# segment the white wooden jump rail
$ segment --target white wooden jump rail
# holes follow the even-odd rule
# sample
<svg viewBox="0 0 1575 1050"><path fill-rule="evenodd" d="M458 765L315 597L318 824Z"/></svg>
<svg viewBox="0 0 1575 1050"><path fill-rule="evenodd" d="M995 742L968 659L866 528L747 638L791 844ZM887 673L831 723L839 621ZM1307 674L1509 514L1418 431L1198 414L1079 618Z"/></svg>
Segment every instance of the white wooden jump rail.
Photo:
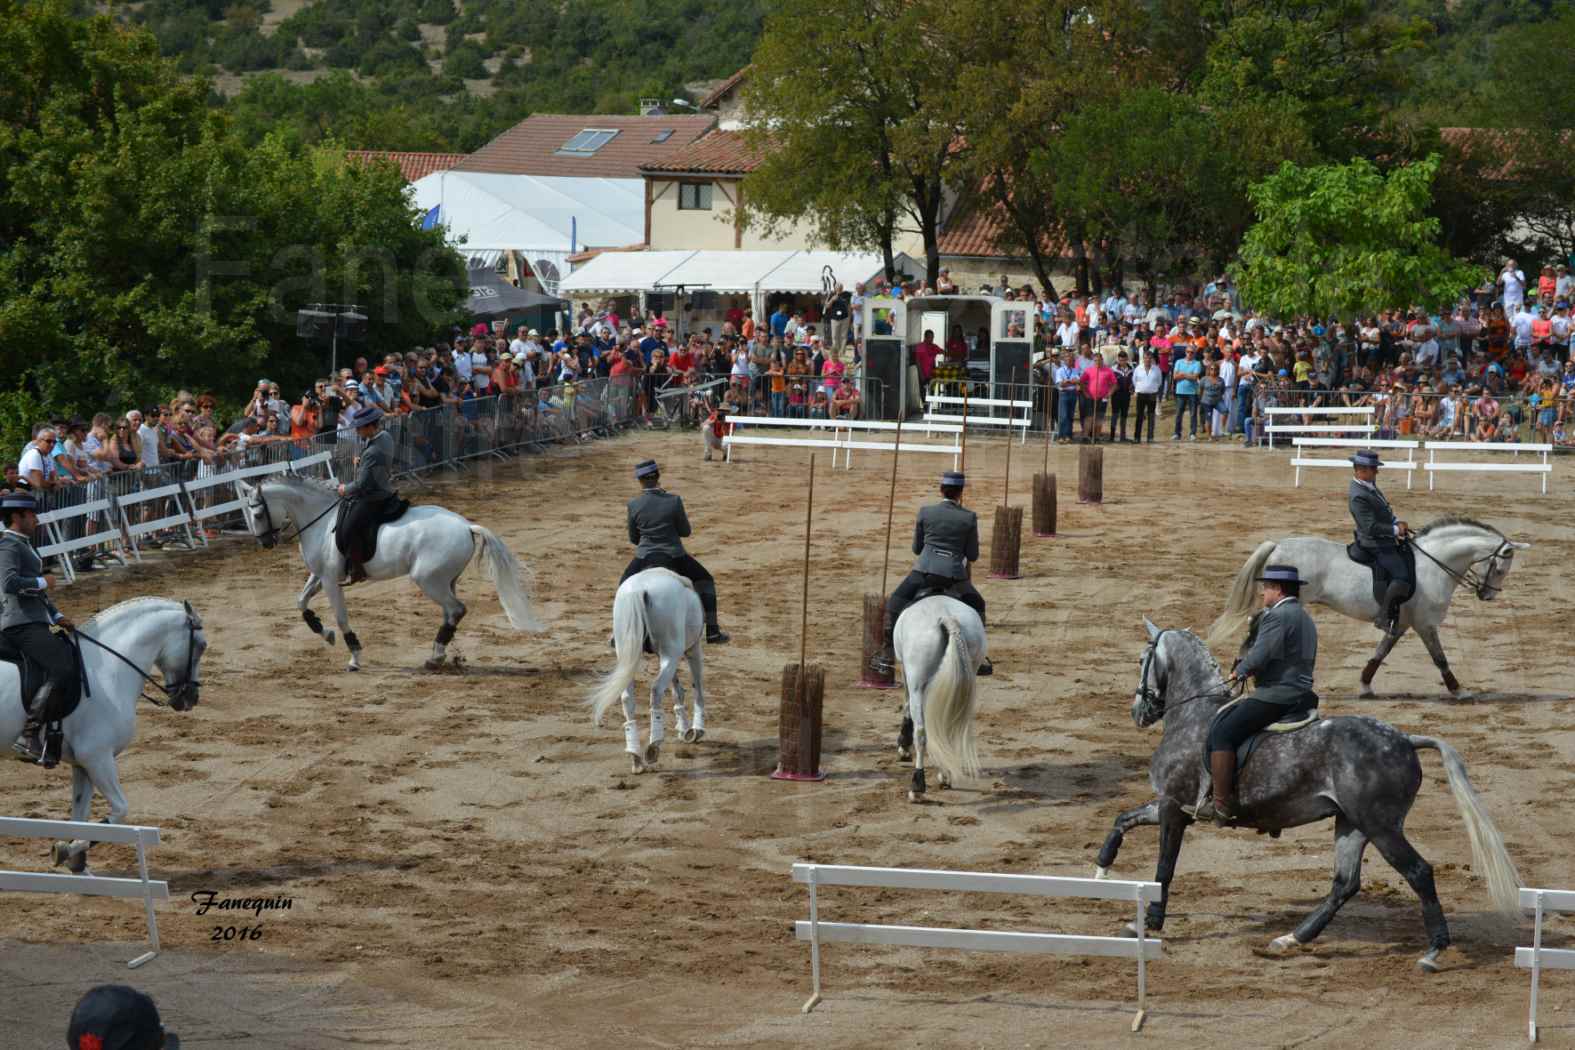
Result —
<svg viewBox="0 0 1575 1050"><path fill-rule="evenodd" d="M198 534L206 546L208 540L202 535L201 522L213 518L227 515L242 508L244 501L237 497L206 507L198 507L197 494L224 485L271 475L303 471L320 465L325 469L330 479L334 479L333 452L323 451L291 461L287 460L228 470L186 482L182 485L187 501L187 511L192 525L198 527Z"/></svg>
<svg viewBox="0 0 1575 1050"><path fill-rule="evenodd" d="M113 501L107 496L72 506L43 512L38 515L38 521L48 542L38 548L38 554L43 558L60 555L59 564L67 582L76 580L76 572L71 554L88 548L105 547L124 563L124 537L113 523ZM97 532L83 534L75 539L67 538L66 533L69 522L84 518L84 523L101 514L106 527Z"/></svg>
<svg viewBox="0 0 1575 1050"><path fill-rule="evenodd" d="M1550 444L1520 443L1429 441L1425 443L1429 458L1422 466L1428 473L1429 491L1433 490L1437 472L1462 472L1537 473L1541 475L1541 494L1547 494L1549 476L1553 468L1548 456L1554 447ZM1436 457L1438 451L1515 453L1517 462L1505 463L1437 462ZM1537 462L1519 462L1519 455L1522 451L1537 458Z"/></svg>
<svg viewBox="0 0 1575 1050"><path fill-rule="evenodd" d="M1269 446L1272 450L1274 434L1316 434L1351 433L1372 434L1377 430L1376 424L1343 424L1337 421L1326 424L1274 424L1271 419L1264 427L1264 433L1269 437ZM1268 417L1283 416L1338 416L1365 417L1370 421L1375 417L1375 406L1286 407L1270 407L1263 409L1263 414Z"/></svg>
<svg viewBox="0 0 1575 1050"><path fill-rule="evenodd" d="M1370 439L1297 437L1292 440L1295 450L1290 463L1295 469L1295 487L1300 487L1302 468L1332 467L1349 469L1351 464L1348 456L1334 459L1303 456L1300 451L1304 448L1321 448L1406 450L1405 460L1385 460L1381 464L1380 470L1399 470L1405 472L1407 490L1411 488L1415 470L1422 466L1414 458L1414 454L1421 446L1421 442L1414 440L1382 440Z"/></svg>
<svg viewBox="0 0 1575 1050"><path fill-rule="evenodd" d="M792 880L807 884L809 895L809 920L795 922L796 940L809 942L811 950L813 993L802 1009L806 1014L822 1000L820 949L821 942L878 944L973 950L1104 956L1137 960L1137 1012L1131 1024L1133 1032L1140 1030L1146 1015L1146 964L1161 956L1162 941L1144 934L1144 904L1161 898L1159 883L1121 880L795 863L792 868ZM817 887L830 885L998 893L1054 897L1071 897L1136 902L1135 938L826 922L819 921Z"/></svg>
<svg viewBox="0 0 1575 1050"><path fill-rule="evenodd" d="M723 437L726 460L732 462L732 448L736 445L760 445L831 449L834 468L840 451L845 457L844 468L851 468L851 454L854 449L891 452L900 450L895 442L862 441L853 436L859 432L893 432L898 428L896 422L851 420L826 420L772 417L739 416L728 419L731 426L762 426L774 428L788 428L813 433L830 434L822 437L788 437L739 435L731 431ZM900 446L902 452L951 454L956 467L961 461L961 426L946 425L935 428L941 433L953 435L951 444L921 444L903 440Z"/></svg>
<svg viewBox="0 0 1575 1050"><path fill-rule="evenodd" d="M1017 428L1020 432L1020 444L1025 442L1031 423L1033 400L1021 400L980 398L968 398L952 395L930 394L925 401L930 407L922 417L927 429L933 424L963 424L965 419L968 426L1000 426ZM1007 416L979 415L944 414L935 411L935 406L952 405L960 406L966 404L970 408L1008 408ZM1019 408L1023 413L1020 418L1015 413Z"/></svg>
<svg viewBox="0 0 1575 1050"><path fill-rule="evenodd" d="M1542 922L1545 914L1550 912L1575 913L1575 891L1554 890L1520 887L1519 892L1519 904L1522 909L1534 912L1533 943L1531 947L1515 947L1515 966L1531 969L1531 983L1529 1013L1529 1038L1532 1043L1538 1040L1537 1020L1540 976L1543 969L1575 970L1575 950L1561 949L1547 949L1542 947Z"/></svg>
<svg viewBox="0 0 1575 1050"><path fill-rule="evenodd" d="M155 827L69 821L0 817L0 837L47 839L85 839L89 841L131 844L135 846L140 878L122 878L51 873L37 873L0 870L0 891L47 893L69 893L92 896L141 898L144 903L150 950L127 963L129 968L138 968L157 956L160 948L153 901L169 899L168 882L149 879L146 847L160 843L159 829Z"/></svg>

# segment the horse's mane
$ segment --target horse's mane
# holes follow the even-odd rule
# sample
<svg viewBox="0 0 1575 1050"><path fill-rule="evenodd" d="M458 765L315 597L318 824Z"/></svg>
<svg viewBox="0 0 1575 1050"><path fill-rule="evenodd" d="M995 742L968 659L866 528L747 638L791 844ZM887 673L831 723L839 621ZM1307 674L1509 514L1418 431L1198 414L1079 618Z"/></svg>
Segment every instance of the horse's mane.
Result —
<svg viewBox="0 0 1575 1050"><path fill-rule="evenodd" d="M1437 530L1452 526L1464 526L1479 529L1503 537L1502 533L1496 528L1469 517L1454 515L1449 515L1431 521L1418 532L1418 536L1425 536Z"/></svg>
<svg viewBox="0 0 1575 1050"><path fill-rule="evenodd" d="M97 612L82 626L92 634L93 629L102 625L105 621L117 618L122 612L132 607L154 603L160 603L180 605L176 600L157 596L142 596L125 600Z"/></svg>
<svg viewBox="0 0 1575 1050"><path fill-rule="evenodd" d="M337 491L331 483L293 473L282 473L267 476L263 481L268 482L276 482L290 488L309 491L327 495L337 495Z"/></svg>
<svg viewBox="0 0 1575 1050"><path fill-rule="evenodd" d="M1181 635L1193 641L1206 659L1209 667L1223 677L1223 670L1206 641L1189 629L1173 629L1173 633Z"/></svg>

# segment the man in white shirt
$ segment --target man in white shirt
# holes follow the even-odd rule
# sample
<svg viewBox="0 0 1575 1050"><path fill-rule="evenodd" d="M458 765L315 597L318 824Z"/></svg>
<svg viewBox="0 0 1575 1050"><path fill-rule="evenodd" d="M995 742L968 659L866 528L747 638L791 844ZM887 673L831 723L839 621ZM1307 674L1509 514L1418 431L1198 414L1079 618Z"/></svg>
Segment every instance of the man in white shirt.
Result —
<svg viewBox="0 0 1575 1050"><path fill-rule="evenodd" d="M1097 332L1102 328L1102 316L1099 303L1091 296L1087 301L1086 314L1087 324L1090 329Z"/></svg>
<svg viewBox="0 0 1575 1050"><path fill-rule="evenodd" d="M1057 329L1057 340L1060 347L1067 349L1076 349L1081 329L1072 314L1068 313L1063 315L1063 320Z"/></svg>
<svg viewBox="0 0 1575 1050"><path fill-rule="evenodd" d="M1535 305L1528 307L1523 305L1511 315L1510 322L1514 332L1514 337L1513 341L1515 348L1524 352L1530 347L1532 340L1532 327L1538 316L1538 309Z"/></svg>
<svg viewBox="0 0 1575 1050"><path fill-rule="evenodd" d="M1506 316L1513 316L1524 302L1525 284L1525 274L1516 267L1515 260L1509 258L1499 276L1498 283L1503 289L1502 299Z"/></svg>
<svg viewBox="0 0 1575 1050"><path fill-rule="evenodd" d="M1124 305L1122 311L1122 319L1130 323L1135 323L1139 320L1145 318L1147 308L1142 295L1138 294Z"/></svg>
<svg viewBox="0 0 1575 1050"><path fill-rule="evenodd" d="M160 465L159 446L159 437L157 429L146 422L144 415L140 410L133 409L127 413L128 422L136 429L140 445L140 465L145 468L156 468Z"/></svg>
<svg viewBox="0 0 1575 1050"><path fill-rule="evenodd" d="M517 328L516 337L509 343L509 352L517 357L525 352L527 348L527 327L522 325Z"/></svg>
<svg viewBox="0 0 1575 1050"><path fill-rule="evenodd" d="M1136 399L1134 444L1145 440L1143 434L1144 421L1148 422L1146 443L1153 444L1156 421L1158 396L1163 382L1163 375L1154 359L1152 351L1146 348L1142 350L1140 363L1132 372L1132 386Z"/></svg>
<svg viewBox="0 0 1575 1050"><path fill-rule="evenodd" d="M1237 366L1230 353L1226 351L1218 362L1218 374L1224 386L1220 408L1221 417L1216 422L1216 436L1231 432L1236 391L1236 381Z"/></svg>
<svg viewBox="0 0 1575 1050"><path fill-rule="evenodd" d="M41 492L53 484L56 473L51 457L56 441L56 433L52 427L44 425L35 430L33 440L25 447L18 463L19 478L28 482L35 492Z"/></svg>
<svg viewBox="0 0 1575 1050"><path fill-rule="evenodd" d="M1556 276L1555 295L1555 300L1569 300L1572 291L1575 291L1575 281L1569 272L1568 265L1560 264L1555 267Z"/></svg>
<svg viewBox="0 0 1575 1050"><path fill-rule="evenodd" d="M1161 324L1167 324L1171 322L1172 315L1157 303L1146 309L1143 315L1144 322L1152 329L1158 331Z"/></svg>

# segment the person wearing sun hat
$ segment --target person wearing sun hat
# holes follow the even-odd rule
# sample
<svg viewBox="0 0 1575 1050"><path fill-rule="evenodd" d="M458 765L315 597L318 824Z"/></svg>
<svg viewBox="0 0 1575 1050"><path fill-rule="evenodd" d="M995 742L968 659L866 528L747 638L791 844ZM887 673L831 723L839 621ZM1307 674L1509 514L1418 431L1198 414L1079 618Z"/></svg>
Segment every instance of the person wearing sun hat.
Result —
<svg viewBox="0 0 1575 1050"><path fill-rule="evenodd" d="M1376 451L1364 449L1350 457L1354 476L1348 488L1348 507L1356 526L1355 541L1373 560L1387 581L1386 591L1374 624L1387 632L1395 630L1401 604L1410 597L1414 589L1411 566L1400 550L1400 543L1411 535L1406 522L1397 518L1389 502L1375 484L1382 459Z"/></svg>
<svg viewBox="0 0 1575 1050"><path fill-rule="evenodd" d="M954 597L973 608L978 613L982 626L986 613L986 603L969 578L969 564L979 558L978 522L976 513L961 506L959 501L966 483L965 475L957 471L945 471L940 482L941 501L921 507L915 526L913 550L919 561L885 602L882 650L871 659L871 666L882 674L895 666L894 631L896 620L924 589ZM977 672L981 675L993 674L993 667L987 657Z"/></svg>
<svg viewBox="0 0 1575 1050"><path fill-rule="evenodd" d="M1236 749L1251 737L1289 714L1315 712L1320 698L1312 690L1317 652L1317 625L1298 600L1304 582L1294 565L1270 564L1258 575L1264 612L1258 614L1248 637L1247 651L1237 663L1230 681L1255 679L1255 689L1223 711L1210 725L1207 740L1212 791L1192 812L1195 820L1213 820L1222 826L1234 822L1238 808L1233 800L1236 774Z"/></svg>
<svg viewBox="0 0 1575 1050"><path fill-rule="evenodd" d="M394 436L379 425L385 414L381 407L365 402L350 413L347 424L365 444L355 461L357 473L352 482L338 485L339 494L345 499L336 523L336 544L346 561L348 575L345 586L367 579L364 563L371 557L365 534L367 530L395 517L394 508L400 501L390 479L395 460Z"/></svg>
<svg viewBox="0 0 1575 1050"><path fill-rule="evenodd" d="M166 1029L154 1001L147 994L125 985L99 985L85 993L74 1008L69 1021L66 1041L70 1050L180 1050L181 1040L177 1034Z"/></svg>

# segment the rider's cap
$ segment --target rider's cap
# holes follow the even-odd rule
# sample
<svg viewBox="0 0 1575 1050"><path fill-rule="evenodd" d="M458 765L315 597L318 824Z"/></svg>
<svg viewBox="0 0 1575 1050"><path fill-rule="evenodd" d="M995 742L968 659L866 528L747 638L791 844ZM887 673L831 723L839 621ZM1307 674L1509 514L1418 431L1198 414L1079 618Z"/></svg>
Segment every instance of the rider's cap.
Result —
<svg viewBox="0 0 1575 1050"><path fill-rule="evenodd" d="M1299 577L1297 567L1290 565L1268 565L1256 580L1263 582L1298 584L1303 584L1307 582Z"/></svg>
<svg viewBox="0 0 1575 1050"><path fill-rule="evenodd" d="M1378 451L1365 449L1357 452L1349 458L1353 465L1361 467L1371 467L1375 468L1381 466L1381 461Z"/></svg>
<svg viewBox="0 0 1575 1050"><path fill-rule="evenodd" d="M637 464L634 470L634 478L641 479L648 477L655 477L659 475L659 468L656 461L648 459Z"/></svg>
<svg viewBox="0 0 1575 1050"><path fill-rule="evenodd" d="M0 497L0 509L13 510L37 510L37 502L34 497L26 493L16 492L9 492Z"/></svg>
<svg viewBox="0 0 1575 1050"><path fill-rule="evenodd" d="M352 428L358 428L379 422L384 416L383 410L375 404L368 403L363 405L352 414L349 421Z"/></svg>
<svg viewBox="0 0 1575 1050"><path fill-rule="evenodd" d="M179 1050L180 1040L177 1034L165 1030L153 1000L145 993L124 985L101 985L88 991L78 1002L69 1021L67 1040L70 1050L140 1050L144 1047L162 1046L166 1050Z"/></svg>
<svg viewBox="0 0 1575 1050"><path fill-rule="evenodd" d="M942 487L963 487L965 484L965 477L964 473L957 471L947 471L942 474L941 483Z"/></svg>

